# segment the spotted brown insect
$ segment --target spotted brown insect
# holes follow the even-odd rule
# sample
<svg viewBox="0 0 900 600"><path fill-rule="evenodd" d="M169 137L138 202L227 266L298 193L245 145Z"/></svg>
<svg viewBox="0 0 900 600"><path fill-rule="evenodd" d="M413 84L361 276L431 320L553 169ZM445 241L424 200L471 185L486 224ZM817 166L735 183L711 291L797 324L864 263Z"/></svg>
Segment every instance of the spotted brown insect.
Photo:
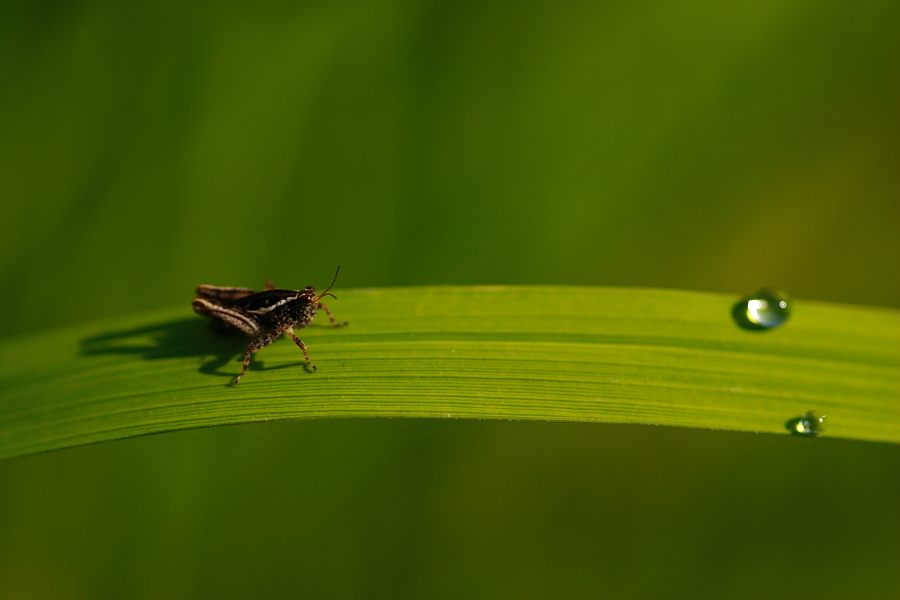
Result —
<svg viewBox="0 0 900 600"><path fill-rule="evenodd" d="M250 342L244 356L242 371L233 381L231 385L237 385L248 369L251 355L274 341L283 334L287 334L303 352L307 363L312 369L317 370L310 360L306 344L296 336L293 329L301 329L311 324L319 308L326 312L333 327L340 327L348 324L336 322L329 307L320 301L325 296L336 297L329 292L335 283L340 270L339 266L332 282L323 292L317 294L313 285L300 290L289 290L277 289L272 282L267 282L264 291L259 292L246 288L200 285L197 289L197 296L192 303L193 311L211 320L211 325L225 333L237 333L249 338Z"/></svg>

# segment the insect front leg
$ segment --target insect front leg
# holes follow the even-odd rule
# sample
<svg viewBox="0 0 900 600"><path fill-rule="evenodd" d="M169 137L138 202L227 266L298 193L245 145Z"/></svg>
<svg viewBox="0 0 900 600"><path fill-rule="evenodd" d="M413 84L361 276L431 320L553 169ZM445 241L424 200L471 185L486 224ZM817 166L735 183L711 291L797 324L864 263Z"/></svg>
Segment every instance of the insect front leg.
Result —
<svg viewBox="0 0 900 600"><path fill-rule="evenodd" d="M332 326L336 327L340 327L345 326L349 324L348 322L338 323L336 322L330 309L326 304L319 302L318 305L318 309L324 310L328 316Z"/></svg>
<svg viewBox="0 0 900 600"><path fill-rule="evenodd" d="M292 329L287 329L286 332L295 343L303 352L307 363L314 371L318 369L316 366L312 364L305 343L296 336Z"/></svg>
<svg viewBox="0 0 900 600"><path fill-rule="evenodd" d="M243 364L241 373L233 380L232 385L237 385L241 380L248 368L250 360L252 354L275 341L279 336L281 334L275 333L269 333L258 338L249 344L244 356Z"/></svg>

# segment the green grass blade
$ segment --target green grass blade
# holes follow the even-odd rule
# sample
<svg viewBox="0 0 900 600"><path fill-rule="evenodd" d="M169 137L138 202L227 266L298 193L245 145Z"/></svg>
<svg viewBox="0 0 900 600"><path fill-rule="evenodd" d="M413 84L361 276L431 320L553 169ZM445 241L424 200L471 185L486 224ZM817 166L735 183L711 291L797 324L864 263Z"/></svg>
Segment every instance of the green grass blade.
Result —
<svg viewBox="0 0 900 600"><path fill-rule="evenodd" d="M795 301L791 319L781 328L756 333L739 328L731 318L733 296L645 289L514 287L441 287L342 291L331 304L339 319L351 324L339 330L317 324L301 332L319 372L305 370L301 352L287 339L259 351L240 386L227 385L239 371L240 340L214 335L187 307L41 333L0 343L0 458L171 430L290 418L357 417L431 417L568 420L654 424L787 434L785 422L810 410L828 415L826 436L900 443L900 311Z"/></svg>

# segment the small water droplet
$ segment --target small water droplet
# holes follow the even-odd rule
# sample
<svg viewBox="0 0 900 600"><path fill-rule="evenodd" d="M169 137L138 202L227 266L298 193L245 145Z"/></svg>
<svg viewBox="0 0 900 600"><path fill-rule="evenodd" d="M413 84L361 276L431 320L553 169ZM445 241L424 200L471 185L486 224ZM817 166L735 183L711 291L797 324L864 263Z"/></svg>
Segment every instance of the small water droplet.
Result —
<svg viewBox="0 0 900 600"><path fill-rule="evenodd" d="M774 289L764 288L755 293L740 300L733 306L732 315L736 323L742 328L756 331L772 329L781 325L787 320L790 314L790 300L786 295Z"/></svg>
<svg viewBox="0 0 900 600"><path fill-rule="evenodd" d="M792 435L814 437L824 431L824 424L826 419L826 415L819 415L812 411L810 411L801 417L791 419L786 423L786 427Z"/></svg>

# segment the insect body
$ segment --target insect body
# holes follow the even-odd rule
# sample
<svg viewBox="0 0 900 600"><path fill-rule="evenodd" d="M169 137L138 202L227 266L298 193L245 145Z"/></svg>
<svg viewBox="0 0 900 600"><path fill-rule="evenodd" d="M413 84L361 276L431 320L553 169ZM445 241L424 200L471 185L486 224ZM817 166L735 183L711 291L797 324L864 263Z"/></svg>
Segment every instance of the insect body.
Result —
<svg viewBox="0 0 900 600"><path fill-rule="evenodd" d="M211 319L211 324L225 332L242 334L251 340L244 356L242 371L231 384L237 385L247 370L252 354L275 341L279 336L286 333L303 352L308 365L317 370L310 360L306 345L294 333L294 328L301 329L309 325L320 308L327 313L332 326L338 327L348 324L336 322L329 308L319 300L326 296L335 296L329 293L337 278L340 267L338 267L334 279L324 292L317 294L312 285L300 290L289 290L277 289L271 282L267 282L265 291L259 292L247 288L225 287L201 285L197 289L197 296L191 304L197 314Z"/></svg>

